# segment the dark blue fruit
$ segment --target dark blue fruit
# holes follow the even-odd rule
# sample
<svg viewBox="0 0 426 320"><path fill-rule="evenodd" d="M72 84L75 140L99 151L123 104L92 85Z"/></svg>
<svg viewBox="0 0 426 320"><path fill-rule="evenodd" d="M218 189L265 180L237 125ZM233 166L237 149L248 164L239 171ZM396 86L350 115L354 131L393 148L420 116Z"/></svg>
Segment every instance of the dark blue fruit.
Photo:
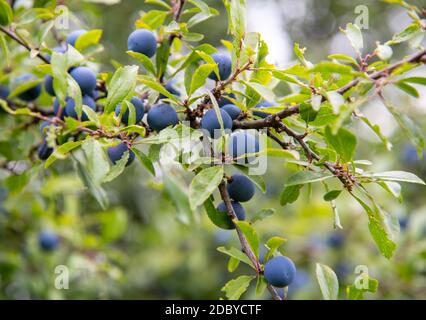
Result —
<svg viewBox="0 0 426 320"><path fill-rule="evenodd" d="M276 106L276 104L268 101L263 101L259 103L255 106L255 109L259 109L271 107ZM253 115L263 118L265 118L270 115L269 113L253 110Z"/></svg>
<svg viewBox="0 0 426 320"><path fill-rule="evenodd" d="M0 85L0 99L7 99L7 96L8 98L10 92L8 87L3 85Z"/></svg>
<svg viewBox="0 0 426 320"><path fill-rule="evenodd" d="M87 31L82 29L81 30L77 30L72 32L67 36L66 41L69 44L73 46L75 46L76 40L77 42L78 37L86 33L87 33Z"/></svg>
<svg viewBox="0 0 426 320"><path fill-rule="evenodd" d="M227 187L229 195L233 200L240 202L245 202L250 200L254 196L255 192L255 186L253 182L246 176L241 174L234 174L231 178L231 182L229 182Z"/></svg>
<svg viewBox="0 0 426 320"><path fill-rule="evenodd" d="M49 158L49 157L53 152L53 148L49 147L46 141L44 140L40 146L38 148L38 156L40 160L45 160Z"/></svg>
<svg viewBox="0 0 426 320"><path fill-rule="evenodd" d="M219 72L220 80L226 80L231 75L232 67L232 61L230 56L226 54L216 53L211 55L211 56L218 66ZM210 79L217 81L219 80L215 72L212 72L209 76Z"/></svg>
<svg viewBox="0 0 426 320"><path fill-rule="evenodd" d="M272 258L265 264L264 271L264 276L268 283L276 287L285 287L291 284L296 274L296 268L293 262L288 257L282 256L277 256Z"/></svg>
<svg viewBox="0 0 426 320"><path fill-rule="evenodd" d="M135 118L137 123L141 121L144 115L144 105L142 101L139 97L135 96L133 97L132 97L130 101L133 105L135 109L135 113L136 117ZM126 110L122 116L122 120L127 126L128 122L129 115L129 111L127 108ZM117 105L116 109L115 110L116 115L119 116L120 112L120 105Z"/></svg>
<svg viewBox="0 0 426 320"><path fill-rule="evenodd" d="M41 248L42 249L46 251L51 251L55 250L58 246L59 242L59 238L54 232L47 230L43 231L39 234L39 244Z"/></svg>
<svg viewBox="0 0 426 320"><path fill-rule="evenodd" d="M231 94L224 94L217 100L219 107L223 107L225 105L229 104L233 104L233 102L232 101L228 99L228 97L234 99L235 101L236 97L234 93L229 93Z"/></svg>
<svg viewBox="0 0 426 320"><path fill-rule="evenodd" d="M45 78L44 84L46 92L50 95L53 96L55 96L55 94L53 86L53 77L50 75L46 75Z"/></svg>
<svg viewBox="0 0 426 320"><path fill-rule="evenodd" d="M201 121L201 128L209 133L211 138L219 138L221 135L221 127L215 109L209 109L204 115ZM232 124L233 126L232 120L228 113L220 108L221 119L222 117L223 126L224 130L228 130L232 129Z"/></svg>
<svg viewBox="0 0 426 320"><path fill-rule="evenodd" d="M147 117L147 121L149 126L154 130L158 132L165 128L169 126L178 124L179 121L178 116L174 108L167 104L159 104L152 107L149 111Z"/></svg>
<svg viewBox="0 0 426 320"><path fill-rule="evenodd" d="M242 111L238 106L231 104L227 104L222 107L223 111L224 110L229 114L232 120L235 120L241 115Z"/></svg>
<svg viewBox="0 0 426 320"><path fill-rule="evenodd" d="M107 152L109 157L111 161L115 164L122 158L125 152L129 152L129 156L127 161L126 166L130 165L134 160L135 159L135 155L133 151L129 149L127 145L125 143L121 143L117 145L109 148Z"/></svg>
<svg viewBox="0 0 426 320"><path fill-rule="evenodd" d="M40 96L41 92L41 84L38 84L18 95L19 98L25 101L33 101L35 100ZM35 76L31 74L25 74L15 79L15 84L20 84L24 82L36 80Z"/></svg>
<svg viewBox="0 0 426 320"><path fill-rule="evenodd" d="M96 89L90 93L89 96L93 98L95 100L99 98L100 94L99 90Z"/></svg>
<svg viewBox="0 0 426 320"><path fill-rule="evenodd" d="M157 41L155 35L150 31L143 29L139 29L134 31L129 35L128 40L128 50L140 53L145 55L151 58L155 53L157 49Z"/></svg>
<svg viewBox="0 0 426 320"><path fill-rule="evenodd" d="M65 110L66 116L78 119L78 117L77 113L75 109L75 102L73 98L67 97L66 100ZM92 110L96 111L96 103L90 96L86 95L82 97L82 104L87 106L91 108ZM82 121L87 121L89 120L85 112L83 110L81 118Z"/></svg>
<svg viewBox="0 0 426 320"><path fill-rule="evenodd" d="M238 202L234 201L232 201L232 206L235 213L239 221L240 220L245 220L245 215L246 217L245 210L242 205ZM226 203L222 202L217 206L216 210L220 212L224 212L227 213ZM231 219L229 219L229 224L228 228L230 229L234 229L236 227L235 226Z"/></svg>
<svg viewBox="0 0 426 320"><path fill-rule="evenodd" d="M327 244L332 248L336 249L342 247L345 241L345 237L343 233L339 232L335 232L331 234L330 234L328 238L327 239Z"/></svg>
<svg viewBox="0 0 426 320"><path fill-rule="evenodd" d="M259 152L259 143L258 138L251 134L245 131L237 131L232 134L229 143L229 148L232 158L237 158L241 157L245 154L250 154ZM253 157L248 157L246 162L251 162L253 159Z"/></svg>
<svg viewBox="0 0 426 320"><path fill-rule="evenodd" d="M75 79L79 86L81 90L83 95L86 94L90 95L95 90L96 86L96 76L94 72L90 69L86 67L75 67L70 73L71 76Z"/></svg>

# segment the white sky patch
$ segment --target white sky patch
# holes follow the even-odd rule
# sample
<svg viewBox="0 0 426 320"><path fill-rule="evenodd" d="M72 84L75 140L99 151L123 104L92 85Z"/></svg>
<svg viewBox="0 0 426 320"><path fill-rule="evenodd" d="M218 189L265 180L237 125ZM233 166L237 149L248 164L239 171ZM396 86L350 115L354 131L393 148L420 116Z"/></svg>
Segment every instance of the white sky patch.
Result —
<svg viewBox="0 0 426 320"><path fill-rule="evenodd" d="M252 1L248 1L247 10L247 29L251 32L259 32L261 35L263 40L267 43L269 50L268 62L274 63L280 66L286 65L291 60L292 54L292 44L282 21L283 17L280 10L277 7L275 3L271 3L268 1Z"/></svg>

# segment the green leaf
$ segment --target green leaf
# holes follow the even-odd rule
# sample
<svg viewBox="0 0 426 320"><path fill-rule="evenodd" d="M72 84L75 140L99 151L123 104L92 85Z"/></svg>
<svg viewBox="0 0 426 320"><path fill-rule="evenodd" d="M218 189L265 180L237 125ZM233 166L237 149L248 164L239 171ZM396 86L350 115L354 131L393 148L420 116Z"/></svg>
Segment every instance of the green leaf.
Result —
<svg viewBox="0 0 426 320"><path fill-rule="evenodd" d="M408 77L410 78L406 78L399 81L402 82L407 82L415 84L417 84L421 85L426 86L426 77Z"/></svg>
<svg viewBox="0 0 426 320"><path fill-rule="evenodd" d="M384 212L374 203L372 198L370 197L371 202L372 200L372 208L359 197L352 193L350 194L357 200L367 213L369 220L369 229L372 236L382 255L389 259L391 258L396 248L396 244L394 241L396 230L396 225L397 221L391 219L388 214Z"/></svg>
<svg viewBox="0 0 426 320"><path fill-rule="evenodd" d="M90 174L86 168L84 164L83 164L78 160L76 160L75 163L76 170L81 179L83 183L88 189L93 196L97 201L102 208L104 209L108 207L108 203L109 201L106 193L100 185L99 183L95 182Z"/></svg>
<svg viewBox="0 0 426 320"><path fill-rule="evenodd" d="M131 51L127 51L127 54L139 61L144 67L147 71L153 75L157 74L156 73L154 65L151 59L146 56L146 55L136 52Z"/></svg>
<svg viewBox="0 0 426 320"><path fill-rule="evenodd" d="M256 287L256 295L260 296L260 294L261 296L267 287L267 283L268 284L264 276L259 275L257 278Z"/></svg>
<svg viewBox="0 0 426 320"><path fill-rule="evenodd" d="M386 171L388 172L372 173L373 174L364 173L363 176L367 177L372 178L379 181L392 181L403 182L419 184L425 185L426 183L424 181L414 174L409 172L401 171Z"/></svg>
<svg viewBox="0 0 426 320"><path fill-rule="evenodd" d="M53 87L56 95L61 105L64 105L65 99L67 95L68 85L68 79L67 81L68 73L68 60L66 55L53 51L51 57L51 63L53 79L54 79L53 83Z"/></svg>
<svg viewBox="0 0 426 320"><path fill-rule="evenodd" d="M352 57L347 55L341 54L333 54L328 56L329 59L338 60L349 62L354 65L357 66L358 64L356 60Z"/></svg>
<svg viewBox="0 0 426 320"><path fill-rule="evenodd" d="M163 178L165 189L172 201L177 210L178 216L179 221L185 224L189 224L193 219L192 211L190 205L188 197L188 193L185 186L179 181L175 178L170 177L166 174Z"/></svg>
<svg viewBox="0 0 426 320"><path fill-rule="evenodd" d="M326 93L327 100L328 100L333 110L334 114L338 114L340 110L340 108L345 102L344 97L336 91L330 91Z"/></svg>
<svg viewBox="0 0 426 320"><path fill-rule="evenodd" d="M391 40L385 43L388 45L392 45L407 41L411 39L415 36L420 32L421 32L421 28L419 24L415 23L413 23L406 28L402 31L398 33L393 36L392 40Z"/></svg>
<svg viewBox="0 0 426 320"><path fill-rule="evenodd" d="M360 29L357 25L350 23L348 23L345 30L341 30L345 33L354 49L358 52L362 51L363 45L363 38L362 33Z"/></svg>
<svg viewBox="0 0 426 320"><path fill-rule="evenodd" d="M322 181L333 177L332 173L326 172L321 172L303 171L299 171L288 178L286 183L285 184L286 187L292 186L296 186L305 184L309 183Z"/></svg>
<svg viewBox="0 0 426 320"><path fill-rule="evenodd" d="M64 159L67 154L71 151L79 147L83 142L84 141L71 141L65 143L57 148L49 157L46 161L45 163L45 167L46 169L52 165L57 159Z"/></svg>
<svg viewBox="0 0 426 320"><path fill-rule="evenodd" d="M90 121L94 122L97 127L100 127L100 121L97 113L91 108L85 105L83 105L82 108L83 111L87 116L89 120Z"/></svg>
<svg viewBox="0 0 426 320"><path fill-rule="evenodd" d="M118 160L112 167L111 166L109 171L102 180L103 183L109 182L113 180L119 176L124 170L126 166L127 162L129 158L129 153L127 150L123 155L120 160Z"/></svg>
<svg viewBox="0 0 426 320"><path fill-rule="evenodd" d="M250 221L253 223L257 221L260 221L264 219L269 216L273 215L274 214L276 210L274 209L262 209L253 215Z"/></svg>
<svg viewBox="0 0 426 320"><path fill-rule="evenodd" d="M362 120L377 136L382 142L385 145L386 149L390 151L391 150L393 146L391 142L388 139L381 131L381 130L380 126L376 124L372 124L369 119L363 115L359 113L357 113L358 118Z"/></svg>
<svg viewBox="0 0 426 320"><path fill-rule="evenodd" d="M227 230L230 230L235 228L234 224L226 212L216 210L216 209L211 199L207 199L204 203L204 207L209 218L213 223L214 224L220 228Z"/></svg>
<svg viewBox="0 0 426 320"><path fill-rule="evenodd" d="M144 78L138 80L143 84L156 91L170 99L176 103L178 103L180 102L178 98L167 90L159 83L155 81L147 79L142 79Z"/></svg>
<svg viewBox="0 0 426 320"><path fill-rule="evenodd" d="M417 90L417 89L410 85L404 82L400 81L398 82L396 82L395 85L397 87L403 91L416 98L419 98L419 94Z"/></svg>
<svg viewBox="0 0 426 320"><path fill-rule="evenodd" d="M363 273L357 277L355 281L355 284L347 286L347 291L346 289L347 297L350 300L360 300L364 299L364 293L369 292L374 293L377 291L379 283L378 280L374 279L370 277L367 274ZM366 286L365 287L362 285L366 284Z"/></svg>
<svg viewBox="0 0 426 320"><path fill-rule="evenodd" d="M348 130L342 127L339 129L336 135L333 135L332 130L329 126L326 127L324 135L327 142L337 153L341 158L342 161L347 162L351 161L353 158L355 153L357 142L356 136Z"/></svg>
<svg viewBox="0 0 426 320"><path fill-rule="evenodd" d="M10 98L11 98L15 97L24 92L34 87L42 82L44 80L39 79L35 79L33 80L27 81L19 84L10 92L9 97Z"/></svg>
<svg viewBox="0 0 426 320"><path fill-rule="evenodd" d="M390 194L396 198L401 204L403 199L402 197L401 186L399 183L390 181L380 181L376 183L380 186Z"/></svg>
<svg viewBox="0 0 426 320"><path fill-rule="evenodd" d="M255 276L242 275L235 279L231 280L225 284L225 286L220 290L225 292L226 297L230 300L238 300L241 296L247 289L249 287L250 283L255 277Z"/></svg>
<svg viewBox="0 0 426 320"><path fill-rule="evenodd" d="M240 263L241 262L237 259L233 257L230 257L228 263L227 267L228 271L229 272L231 273L235 271L238 267Z"/></svg>
<svg viewBox="0 0 426 320"><path fill-rule="evenodd" d="M317 72L325 74L335 73L340 74L346 75L347 74L352 74L353 70L350 66L327 61L325 61L319 63L313 67L310 71L311 72Z"/></svg>
<svg viewBox="0 0 426 320"><path fill-rule="evenodd" d="M9 4L6 0L0 0L0 25L4 26L8 26L13 20L13 13L12 9Z"/></svg>
<svg viewBox="0 0 426 320"><path fill-rule="evenodd" d="M145 3L154 4L156 4L165 8L166 9L170 10L171 8L171 6L165 2L161 0L145 0Z"/></svg>
<svg viewBox="0 0 426 320"><path fill-rule="evenodd" d="M131 149L142 164L154 177L155 175L155 169L152 162L149 157L145 155L142 151L139 150L134 147L134 148Z"/></svg>
<svg viewBox="0 0 426 320"><path fill-rule="evenodd" d="M95 29L87 32L83 34L78 37L75 43L75 48L80 51L92 45L94 45L98 44L102 36L103 31L100 29Z"/></svg>
<svg viewBox="0 0 426 320"><path fill-rule="evenodd" d="M217 249L218 251L236 259L237 259L242 262L243 262L252 267L253 267L253 265L251 261L249 259L242 251L232 247L228 249L224 247L218 247Z"/></svg>
<svg viewBox="0 0 426 320"><path fill-rule="evenodd" d="M280 204L283 206L287 204L291 204L297 200L300 194L300 190L303 186L303 184L298 184L300 185L285 186L283 190L280 195Z"/></svg>
<svg viewBox="0 0 426 320"><path fill-rule="evenodd" d="M425 143L422 129L415 123L404 113L401 112L388 102L389 101L384 100L384 102L389 111L393 116L403 130L408 136L416 148L418 154L420 158L423 154L423 150L425 147Z"/></svg>
<svg viewBox="0 0 426 320"><path fill-rule="evenodd" d="M204 203L216 189L223 180L223 166L214 166L202 170L195 176L190 185L189 194L190 201L192 210L195 210L197 206L198 206Z"/></svg>
<svg viewBox="0 0 426 320"><path fill-rule="evenodd" d="M158 28L163 24L165 19L169 13L168 11L156 10L151 10L146 13L139 19L135 22L135 25L137 29L143 28L151 30L154 30Z"/></svg>
<svg viewBox="0 0 426 320"><path fill-rule="evenodd" d="M259 257L259 245L260 243L258 235L255 229L248 222L244 221L237 221L236 224L240 229L245 236L249 245L257 258Z"/></svg>
<svg viewBox="0 0 426 320"><path fill-rule="evenodd" d="M114 111L117 104L121 103L125 98L130 96L133 92L136 85L136 80L137 76L138 68L137 66L126 66L118 69L114 74L109 84L108 89L108 94L105 107L105 112L109 113Z"/></svg>
<svg viewBox="0 0 426 320"><path fill-rule="evenodd" d="M156 52L156 61L157 77L160 78L165 72L167 68L169 56L170 54L170 46L169 42L168 37L164 37L164 38L161 44L158 48Z"/></svg>
<svg viewBox="0 0 426 320"><path fill-rule="evenodd" d="M321 290L324 300L337 300L338 297L339 287L337 276L331 268L323 264L317 263L316 266L316 272L317 280Z"/></svg>
<svg viewBox="0 0 426 320"><path fill-rule="evenodd" d="M246 4L246 0L234 0L232 1L228 0L224 0L224 3L227 10L228 16L228 32L232 35L238 40L242 38L245 32L246 23L245 21L246 13L245 15L246 10L245 8Z"/></svg>
<svg viewBox="0 0 426 320"><path fill-rule="evenodd" d="M275 236L267 240L267 241L265 244L268 249L269 249L267 253L265 254L264 259L264 264L272 257L279 247L287 241L287 240L281 237Z"/></svg>
<svg viewBox="0 0 426 320"><path fill-rule="evenodd" d="M193 75L188 95L192 95L196 90L204 85L207 78L215 68L216 66L217 65L209 64L204 64L200 66L199 66Z"/></svg>
<svg viewBox="0 0 426 320"><path fill-rule="evenodd" d="M324 198L323 196L324 201L332 201L334 200L341 194L342 190L332 190L328 192L324 195Z"/></svg>

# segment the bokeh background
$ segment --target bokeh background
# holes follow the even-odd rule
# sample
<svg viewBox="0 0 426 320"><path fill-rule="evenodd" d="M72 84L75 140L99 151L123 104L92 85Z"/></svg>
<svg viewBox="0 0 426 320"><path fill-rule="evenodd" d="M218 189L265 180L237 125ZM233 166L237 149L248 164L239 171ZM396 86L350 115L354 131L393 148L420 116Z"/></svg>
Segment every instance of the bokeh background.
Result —
<svg viewBox="0 0 426 320"><path fill-rule="evenodd" d="M110 208L104 212L84 188L68 162L60 162L47 172L36 170L25 187L9 188L7 181L8 173L1 171L0 220L0 298L5 299L173 299L217 299L224 296L220 289L228 280L250 271L242 265L232 275L226 270L227 258L215 249L219 246L239 246L235 232L217 229L200 209L193 224L185 225L179 222L175 209L164 190L160 177L152 178L139 163L129 167L122 176L105 187L112 202ZM315 263L319 262L334 268L341 286L341 298L345 298L345 286L353 283L356 276L353 269L359 265L367 266L371 277L380 280L377 294L367 294L366 299L426 299L426 187L403 184L403 204L389 197L384 191L372 188L371 192L380 204L400 218L401 230L396 254L389 261L380 255L368 231L366 214L354 200L342 195L337 200L343 231L333 230L333 213L329 203L323 201L324 190L319 183L304 189L298 201L284 207L279 206L279 196L286 178L292 173L292 167L271 158L265 178L269 185L264 195L258 190L254 199L245 205L249 217L263 208L276 209L275 214L255 224L264 241L274 235L288 239L281 251L295 261L298 271L297 281L291 285L289 294L292 299L322 299L315 275ZM296 60L291 50L295 41L308 48L306 57L316 63L332 53L353 54L350 45L339 29L356 18L355 7L362 4L369 9L369 29L363 30L367 51L373 51L376 41L385 42L395 33L409 24L410 20L403 9L379 1L335 0L248 0L248 30L260 32L270 48L269 60L284 68ZM73 13L71 28L102 28L104 32L102 40L105 50L97 58L101 59L106 70L113 70L113 60L123 63L133 63L125 53L127 38L140 11L154 8L138 0L124 0L120 3L109 5L79 1L65 1ZM353 129L358 135L357 159L372 160L371 170L406 170L426 179L426 160L419 159L415 151L390 115L378 100L373 100L361 110L379 125L395 146L389 153L366 126L354 122ZM418 121L422 128L426 128L426 91L419 86L420 98L414 99L401 92L386 92L394 104ZM220 46L220 39L227 39L225 13L221 0L209 1L223 14L198 25L196 30L206 35L205 42ZM30 148L36 129L16 138L12 129L0 137L0 153L11 152L6 145L14 138L17 150ZM38 234L44 229L51 229L60 235L60 244L57 250L47 253L38 247ZM69 268L70 282L68 291L55 289L55 269L59 264ZM405 45L395 46L394 58L399 58L411 51ZM277 97L291 92L291 88L283 84L276 89ZM255 296L253 287L242 298L268 298ZM423 66L411 74L425 76L426 70ZM17 5L25 5L26 1L17 1ZM6 121L3 114L0 123Z"/></svg>

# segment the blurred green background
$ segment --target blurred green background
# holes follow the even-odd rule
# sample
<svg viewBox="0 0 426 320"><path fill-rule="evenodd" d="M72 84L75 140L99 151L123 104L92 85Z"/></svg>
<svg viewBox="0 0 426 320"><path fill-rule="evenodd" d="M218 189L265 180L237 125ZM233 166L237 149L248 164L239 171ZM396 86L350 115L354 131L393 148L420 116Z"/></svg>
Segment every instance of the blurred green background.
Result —
<svg viewBox="0 0 426 320"><path fill-rule="evenodd" d="M178 221L176 211L163 189L161 177L152 178L139 163L128 168L122 176L106 186L112 206L104 212L84 188L67 161L57 164L46 172L41 167L35 168L25 188L9 188L7 171L0 171L2 185L0 199L0 298L5 299L93 299L217 299L224 296L220 289L230 279L250 271L241 265L233 275L226 270L227 258L215 249L219 246L239 246L235 232L216 229L201 209L196 215L196 222L186 226ZM329 203L322 200L324 192L321 183L305 188L297 203L280 207L279 196L286 178L292 171L291 166L272 158L265 176L268 186L266 195L257 190L255 199L244 205L249 217L263 208L275 208L275 214L255 224L263 240L275 235L289 239L281 251L295 261L298 271L297 279L290 289L290 299L322 299L315 275L315 263L320 262L334 269L341 285L341 297L345 298L344 287L354 282L354 268L359 265L367 266L371 277L379 280L379 291L373 295L365 295L369 299L426 299L426 189L422 186L403 184L404 203L400 203L378 188L370 191L384 208L400 217L401 231L395 256L389 261L379 254L368 231L366 215L360 206L348 197L342 196L337 199L343 231L333 230L333 213ZM369 9L369 29L363 31L366 38L366 51L373 50L377 41L385 42L394 33L408 25L410 20L402 9L377 1L306 0L302 1L248 0L248 30L261 32L270 49L270 60L283 67L290 65L295 60L291 50L295 41L308 48L306 56L316 63L331 53L354 53L338 28L356 20L355 6L364 5ZM127 38L140 11L154 8L138 0L124 0L114 5L95 4L81 1L66 1L73 13L71 28L102 28L104 32L102 40L105 50L99 57L107 70L112 68L111 59L124 63L132 63L126 53ZM356 122L353 128L359 136L357 159L370 159L373 163L371 170L406 170L426 179L426 161L418 159L415 150L379 101L373 100L361 110L380 126L395 145L391 153L365 127ZM426 129L426 91L419 86L420 98L414 99L401 92L387 92L396 106L403 108ZM221 39L226 39L226 17L221 0L208 1L223 14L197 26L197 31L206 35L205 41L219 47ZM1 153L7 152L7 144L14 140L17 150L26 150L34 141L39 128L33 128L24 135L17 135L9 129L0 140ZM45 253L38 247L38 233L50 228L60 235L60 246L53 252ZM54 285L59 265L68 267L70 280L68 289L58 290ZM395 59L409 52L405 45L395 48ZM291 92L288 86L280 86L276 92L279 97ZM257 298L252 287L242 298ZM425 76L424 66L411 74ZM1 114L0 127L10 119Z"/></svg>

